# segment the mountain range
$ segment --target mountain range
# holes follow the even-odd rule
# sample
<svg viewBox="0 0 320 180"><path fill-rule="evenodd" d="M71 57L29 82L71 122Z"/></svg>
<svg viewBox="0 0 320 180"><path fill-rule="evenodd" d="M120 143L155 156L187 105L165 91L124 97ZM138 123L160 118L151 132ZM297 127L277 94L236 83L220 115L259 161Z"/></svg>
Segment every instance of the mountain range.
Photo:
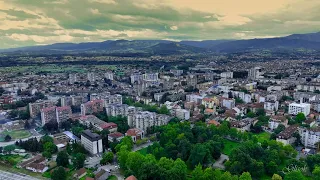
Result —
<svg viewBox="0 0 320 180"><path fill-rule="evenodd" d="M49 45L25 47L20 48L4 49L0 50L1 53L20 52L38 52L43 53L47 52L64 53L86 52L91 53L134 53L145 53L161 55L189 53L214 52L236 52L251 51L268 50L272 51L277 50L294 50L298 49L313 50L320 51L320 32L315 33L303 34L295 34L283 37L258 39L238 40L215 40L193 41L182 41L178 42L165 40L111 40L100 42L72 43L58 43Z"/></svg>

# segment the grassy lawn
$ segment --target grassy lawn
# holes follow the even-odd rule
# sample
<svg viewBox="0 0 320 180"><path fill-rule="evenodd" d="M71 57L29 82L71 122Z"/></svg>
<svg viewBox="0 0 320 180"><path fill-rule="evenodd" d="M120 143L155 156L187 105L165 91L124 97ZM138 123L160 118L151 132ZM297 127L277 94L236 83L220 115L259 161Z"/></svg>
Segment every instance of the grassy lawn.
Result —
<svg viewBox="0 0 320 180"><path fill-rule="evenodd" d="M109 176L107 180L118 180L118 178L116 176L112 175L110 176Z"/></svg>
<svg viewBox="0 0 320 180"><path fill-rule="evenodd" d="M229 156L231 154L232 150L240 146L240 143L224 139L224 148L222 152L222 153L227 155Z"/></svg>
<svg viewBox="0 0 320 180"><path fill-rule="evenodd" d="M10 135L12 139L21 139L26 138L31 136L31 133L29 131L23 130L19 130L15 131L3 131L3 134L6 135Z"/></svg>
<svg viewBox="0 0 320 180"><path fill-rule="evenodd" d="M143 155L145 155L143 156L147 155L147 147L142 149L141 149L138 151L136 152L138 152Z"/></svg>
<svg viewBox="0 0 320 180"><path fill-rule="evenodd" d="M254 135L258 138L258 142L262 143L263 142L266 140L268 140L266 141L270 140L270 134L266 132L264 132L262 133Z"/></svg>

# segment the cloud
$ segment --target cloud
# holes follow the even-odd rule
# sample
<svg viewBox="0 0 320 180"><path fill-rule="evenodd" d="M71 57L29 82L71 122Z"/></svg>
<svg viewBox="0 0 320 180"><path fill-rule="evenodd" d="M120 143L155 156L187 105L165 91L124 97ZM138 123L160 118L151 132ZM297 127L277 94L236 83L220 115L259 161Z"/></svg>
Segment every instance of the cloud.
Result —
<svg viewBox="0 0 320 180"><path fill-rule="evenodd" d="M271 0L267 1L245 0L196 0L78 0L0 0L0 49L15 45L21 46L39 44L48 44L54 42L102 41L106 39L161 39L182 40L187 39L194 40L217 39L240 39L283 36L294 33L305 33L319 31L320 23L320 0Z"/></svg>
<svg viewBox="0 0 320 180"><path fill-rule="evenodd" d="M174 30L178 30L178 27L176 26L171 26L170 29L176 31Z"/></svg>
<svg viewBox="0 0 320 180"><path fill-rule="evenodd" d="M94 3L110 4L117 4L115 0L89 0L89 2Z"/></svg>
<svg viewBox="0 0 320 180"><path fill-rule="evenodd" d="M89 10L92 14L97 15L101 14L99 10L98 9L94 9L90 8Z"/></svg>

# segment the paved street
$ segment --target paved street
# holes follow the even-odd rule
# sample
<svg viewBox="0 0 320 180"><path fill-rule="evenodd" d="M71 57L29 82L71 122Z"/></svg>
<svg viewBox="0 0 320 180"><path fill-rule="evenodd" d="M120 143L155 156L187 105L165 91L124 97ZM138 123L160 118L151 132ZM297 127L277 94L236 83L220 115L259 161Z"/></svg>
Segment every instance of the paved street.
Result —
<svg viewBox="0 0 320 180"><path fill-rule="evenodd" d="M138 151L149 146L153 145L153 142L148 142L148 143L138 146L139 147L135 146L133 147L133 151Z"/></svg>
<svg viewBox="0 0 320 180"><path fill-rule="evenodd" d="M222 153L220 157L213 165L214 168L218 168L224 170L225 168L224 164L222 163L226 160L229 160L229 157L227 155L223 154Z"/></svg>
<svg viewBox="0 0 320 180"><path fill-rule="evenodd" d="M14 173L16 174L0 170L0 180L38 180L38 179L24 174L18 173L20 174Z"/></svg>

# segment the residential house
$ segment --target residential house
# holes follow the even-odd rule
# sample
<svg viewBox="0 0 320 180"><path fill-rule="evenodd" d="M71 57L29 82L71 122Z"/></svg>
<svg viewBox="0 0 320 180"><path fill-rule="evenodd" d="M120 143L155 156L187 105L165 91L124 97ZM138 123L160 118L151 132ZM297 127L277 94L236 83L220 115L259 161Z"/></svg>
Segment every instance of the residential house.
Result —
<svg viewBox="0 0 320 180"><path fill-rule="evenodd" d="M276 141L281 142L285 145L292 144L294 143L296 139L293 135L298 129L298 125L292 125L288 127L283 131L279 134L277 136Z"/></svg>

